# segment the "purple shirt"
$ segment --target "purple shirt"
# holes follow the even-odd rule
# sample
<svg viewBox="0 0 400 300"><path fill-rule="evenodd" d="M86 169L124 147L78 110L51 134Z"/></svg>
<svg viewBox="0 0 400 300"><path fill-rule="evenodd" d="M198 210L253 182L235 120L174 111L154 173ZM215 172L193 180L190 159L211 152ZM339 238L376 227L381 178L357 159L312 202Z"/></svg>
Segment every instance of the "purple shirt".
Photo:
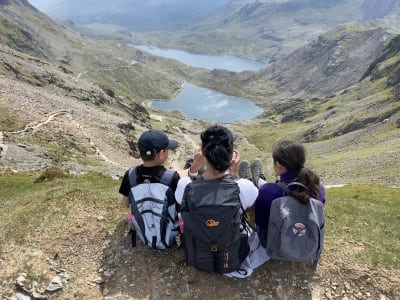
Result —
<svg viewBox="0 0 400 300"><path fill-rule="evenodd" d="M258 196L255 203L255 218L256 228L261 244L266 248L267 235L269 218L272 201L276 199L285 195L284 191L281 186L277 183L266 183L260 187ZM298 176L297 172L290 172L280 176L280 182L288 183L293 180ZM325 203L325 189L323 185L321 185L320 201Z"/></svg>

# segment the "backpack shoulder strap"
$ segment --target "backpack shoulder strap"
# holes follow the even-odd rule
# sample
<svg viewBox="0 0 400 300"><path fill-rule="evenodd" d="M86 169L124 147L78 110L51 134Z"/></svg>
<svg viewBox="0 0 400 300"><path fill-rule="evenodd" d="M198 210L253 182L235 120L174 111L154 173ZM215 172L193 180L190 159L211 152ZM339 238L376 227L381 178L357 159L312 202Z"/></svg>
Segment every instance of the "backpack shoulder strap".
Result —
<svg viewBox="0 0 400 300"><path fill-rule="evenodd" d="M285 197L287 195L289 195L290 191L287 185L283 182L278 182L277 184L283 189Z"/></svg>
<svg viewBox="0 0 400 300"><path fill-rule="evenodd" d="M166 169L166 170L163 174L160 179L160 183L161 183L168 186L171 184L175 176L175 171L171 169Z"/></svg>
<svg viewBox="0 0 400 300"><path fill-rule="evenodd" d="M278 184L283 190L285 194L286 197L286 195L290 196L292 190L291 188L295 187L293 188L299 187L305 190L308 190L308 188L303 184L299 182L295 181L286 184L283 182L278 182Z"/></svg>
<svg viewBox="0 0 400 300"><path fill-rule="evenodd" d="M135 167L133 167L129 169L128 173L129 177L130 187L133 187L137 185L137 168Z"/></svg>

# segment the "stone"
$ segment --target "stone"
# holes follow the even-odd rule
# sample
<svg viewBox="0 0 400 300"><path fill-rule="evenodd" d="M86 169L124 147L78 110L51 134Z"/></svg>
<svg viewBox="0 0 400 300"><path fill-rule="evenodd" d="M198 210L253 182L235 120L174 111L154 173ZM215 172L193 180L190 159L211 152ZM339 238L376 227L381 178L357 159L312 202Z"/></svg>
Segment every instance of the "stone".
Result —
<svg viewBox="0 0 400 300"><path fill-rule="evenodd" d="M46 287L46 291L50 292L54 292L59 290L63 288L62 279L60 276L55 276L51 281L47 288Z"/></svg>
<svg viewBox="0 0 400 300"><path fill-rule="evenodd" d="M16 294L16 299L19 300L31 300L31 297L22 293L18 292Z"/></svg>

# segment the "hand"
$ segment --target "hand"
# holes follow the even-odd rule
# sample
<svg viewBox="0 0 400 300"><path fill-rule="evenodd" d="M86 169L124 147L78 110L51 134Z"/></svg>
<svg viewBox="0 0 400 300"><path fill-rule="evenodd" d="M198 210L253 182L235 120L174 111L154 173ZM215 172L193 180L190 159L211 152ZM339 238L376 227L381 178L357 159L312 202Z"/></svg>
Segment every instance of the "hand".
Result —
<svg viewBox="0 0 400 300"><path fill-rule="evenodd" d="M240 160L240 152L236 149L234 149L233 152L231 162L231 168L230 166L229 171L232 176L239 177L238 174L238 167Z"/></svg>
<svg viewBox="0 0 400 300"><path fill-rule="evenodd" d="M202 152L200 148L198 148L195 152L193 162L189 170L190 170L191 173L195 173L206 164L206 159Z"/></svg>

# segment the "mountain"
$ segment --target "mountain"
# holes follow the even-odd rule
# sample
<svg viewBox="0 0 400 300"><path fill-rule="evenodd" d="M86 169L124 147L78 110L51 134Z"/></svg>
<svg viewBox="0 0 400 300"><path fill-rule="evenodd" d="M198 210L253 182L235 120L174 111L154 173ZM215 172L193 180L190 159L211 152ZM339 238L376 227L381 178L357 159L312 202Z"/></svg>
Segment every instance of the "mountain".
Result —
<svg viewBox="0 0 400 300"><path fill-rule="evenodd" d="M227 4L230 0L206 0L202 1L184 0L154 0L150 1L128 0L119 0L111 2L103 0L97 1L90 0L82 1L77 0L67 1L43 1L37 0L31 2L40 9L52 17L63 20L66 19L70 20L77 24L101 23L118 25L132 31L138 31L157 30L165 28L169 26L176 26L177 23L194 19L211 13L215 10Z"/></svg>
<svg viewBox="0 0 400 300"><path fill-rule="evenodd" d="M164 32L141 33L133 36L134 43L150 44L168 48L177 48L193 52L210 53L220 53L251 57L271 62L286 56L296 49L316 39L319 35L345 23L353 23L361 17L361 6L364 0L316 1L297 0L276 3L267 1L231 1L225 10L195 23L188 23L179 30Z"/></svg>
<svg viewBox="0 0 400 300"><path fill-rule="evenodd" d="M182 75L193 70L177 62L149 55L132 47L89 39L61 24L55 22L24 1L10 1L0 4L0 122L1 142L5 149L0 166L20 170L40 169L52 165L62 166L73 172L95 170L110 174L119 174L138 157L136 146L132 143L143 130L150 127L168 130L171 117L163 116L164 122L152 121L148 109L141 104L143 100L169 98L180 89L183 82ZM185 147L180 154L186 157Z"/></svg>
<svg viewBox="0 0 400 300"><path fill-rule="evenodd" d="M389 0L385 1L373 0L366 0L362 6L362 20L364 22L382 18L387 17L394 18L398 18L400 10L400 0Z"/></svg>
<svg viewBox="0 0 400 300"><path fill-rule="evenodd" d="M70 1L60 0L56 1L32 0L34 4L53 17L69 21L70 26L84 33L98 38L115 40L128 43L154 45L165 48L179 49L197 53L218 54L229 54L255 58L271 62L283 57L314 40L320 35L340 25L360 21L367 22L390 15L390 22L398 22L397 10L399 1L389 0L383 4L379 1L371 0L286 0L282 1L264 0L246 0L192 1L194 0L174 1L155 0L143 2L131 0L116 0L112 4L108 1Z"/></svg>

